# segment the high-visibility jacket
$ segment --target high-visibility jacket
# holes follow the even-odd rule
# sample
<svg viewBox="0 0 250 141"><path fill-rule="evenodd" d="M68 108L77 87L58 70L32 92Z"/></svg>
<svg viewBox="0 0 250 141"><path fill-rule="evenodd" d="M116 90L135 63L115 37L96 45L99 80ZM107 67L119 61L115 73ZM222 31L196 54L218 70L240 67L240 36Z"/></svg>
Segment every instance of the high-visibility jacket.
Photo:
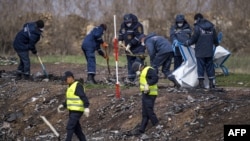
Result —
<svg viewBox="0 0 250 141"><path fill-rule="evenodd" d="M76 80L74 83L70 85L67 89L66 95L66 99L67 109L71 110L72 111L79 111L83 112L84 110L84 103L80 98L80 97L75 94L76 87L78 83Z"/></svg>
<svg viewBox="0 0 250 141"><path fill-rule="evenodd" d="M142 70L142 71L140 75L140 91L143 92L144 91L144 87L146 83L147 84L146 76L149 69L150 68L154 69L152 67L148 66L146 67ZM158 95L158 88L157 84L156 84L149 86L149 95Z"/></svg>

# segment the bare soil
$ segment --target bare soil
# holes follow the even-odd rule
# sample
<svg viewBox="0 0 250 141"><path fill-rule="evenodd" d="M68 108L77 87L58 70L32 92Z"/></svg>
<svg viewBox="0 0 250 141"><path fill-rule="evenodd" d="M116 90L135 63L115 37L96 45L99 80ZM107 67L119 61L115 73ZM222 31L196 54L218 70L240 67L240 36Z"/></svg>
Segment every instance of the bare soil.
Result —
<svg viewBox="0 0 250 141"><path fill-rule="evenodd" d="M117 99L115 93L115 87L114 82L108 80L114 75L115 69L111 68L112 75L108 75L107 68L98 66L98 73L96 77L100 84L96 85L85 85L87 95L90 101L90 117L87 118L83 116L81 119L82 129L89 141L103 141L128 140L134 141L138 140L173 141L220 141L224 140L224 125L229 124L250 124L250 89L242 88L238 88L220 87L215 90L178 89L174 89L172 83L165 79L160 79L159 84L159 93L155 105L155 111L160 121L160 128L153 127L149 122L146 134L137 136L133 134L140 123L141 117L141 97L139 93L138 85L125 85L121 80L121 98ZM59 77L67 70L72 71L75 75L75 79L86 78L86 66L71 64L44 64L49 74L55 77L50 77L49 82L45 82L38 79L32 81L22 80L15 81L13 76L9 75L16 69L17 65L1 66L1 70L5 71L0 79L0 140L31 141L35 140L39 141L50 140L64 140L66 133L66 127L68 116L68 112L58 113L57 108L65 99L65 92L67 85L63 84ZM43 121L39 116L45 116L60 135L60 138L56 137L47 125ZM32 64L31 70L34 75L42 71L40 64ZM119 68L124 72L127 71L123 68ZM73 140L78 140L75 136Z"/></svg>

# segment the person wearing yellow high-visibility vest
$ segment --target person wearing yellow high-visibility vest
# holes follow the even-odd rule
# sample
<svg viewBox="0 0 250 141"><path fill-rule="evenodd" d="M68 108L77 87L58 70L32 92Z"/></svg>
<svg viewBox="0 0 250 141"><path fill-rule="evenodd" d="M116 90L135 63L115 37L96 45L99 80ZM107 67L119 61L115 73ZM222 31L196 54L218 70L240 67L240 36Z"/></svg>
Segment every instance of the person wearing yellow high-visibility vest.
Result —
<svg viewBox="0 0 250 141"><path fill-rule="evenodd" d="M158 76L156 70L153 68L149 66L145 66L138 62L134 62L132 66L133 71L135 71L137 75L138 77L139 75L140 90L142 94L142 119L138 134L144 133L147 126L149 119L154 127L155 126L159 123L157 116L154 112L154 106L156 98L158 94L158 88L157 84L158 80Z"/></svg>
<svg viewBox="0 0 250 141"><path fill-rule="evenodd" d="M69 118L66 129L67 129L67 135L65 141L71 141L72 138L74 133L75 133L79 140L80 141L86 141L86 138L83 132L82 131L81 125L79 121L81 117L84 114L87 118L89 115L89 101L84 91L83 83L82 85L79 81L75 81L73 73L69 71L66 71L64 77L63 76L64 82L65 80L68 85L68 86L66 94L66 102L65 102L58 107L58 112L62 112L61 111L60 109L64 107L68 109L69 111Z"/></svg>

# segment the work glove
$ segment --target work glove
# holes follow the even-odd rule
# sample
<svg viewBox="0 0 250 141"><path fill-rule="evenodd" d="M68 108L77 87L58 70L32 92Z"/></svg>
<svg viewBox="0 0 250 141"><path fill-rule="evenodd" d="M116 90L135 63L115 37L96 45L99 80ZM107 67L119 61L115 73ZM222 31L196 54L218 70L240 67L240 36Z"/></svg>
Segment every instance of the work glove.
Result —
<svg viewBox="0 0 250 141"><path fill-rule="evenodd" d="M173 42L173 45L176 47L180 46L178 44L178 40L175 39Z"/></svg>
<svg viewBox="0 0 250 141"><path fill-rule="evenodd" d="M123 46L123 42L121 41L118 42L118 43L121 48Z"/></svg>
<svg viewBox="0 0 250 141"><path fill-rule="evenodd" d="M100 49L99 48L98 53L99 55L104 57L105 59L105 55L104 52Z"/></svg>
<svg viewBox="0 0 250 141"><path fill-rule="evenodd" d="M140 76L140 71L136 71L136 75L139 76Z"/></svg>
<svg viewBox="0 0 250 141"><path fill-rule="evenodd" d="M108 46L109 45L105 42L104 42L101 44L103 48L107 48Z"/></svg>
<svg viewBox="0 0 250 141"><path fill-rule="evenodd" d="M37 50L32 50L32 53L36 55L37 54Z"/></svg>
<svg viewBox="0 0 250 141"><path fill-rule="evenodd" d="M144 93L149 93L149 86L150 85L146 84L144 86Z"/></svg>
<svg viewBox="0 0 250 141"><path fill-rule="evenodd" d="M60 109L64 108L63 104L60 104L57 109L58 113L59 113L63 112L64 111Z"/></svg>
<svg viewBox="0 0 250 141"><path fill-rule="evenodd" d="M127 45L125 50L129 52L131 52L130 49L131 46L129 44Z"/></svg>
<svg viewBox="0 0 250 141"><path fill-rule="evenodd" d="M89 112L90 112L89 108L85 108L84 111L84 115L87 117L89 117Z"/></svg>
<svg viewBox="0 0 250 141"><path fill-rule="evenodd" d="M123 47L122 48L126 46L123 44L123 41L119 41L118 43L119 47Z"/></svg>

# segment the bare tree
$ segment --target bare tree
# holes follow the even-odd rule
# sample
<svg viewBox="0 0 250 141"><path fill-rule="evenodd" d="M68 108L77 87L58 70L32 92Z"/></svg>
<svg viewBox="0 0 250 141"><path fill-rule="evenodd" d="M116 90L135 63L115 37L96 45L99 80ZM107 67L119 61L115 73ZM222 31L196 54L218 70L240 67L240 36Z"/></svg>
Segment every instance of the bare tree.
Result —
<svg viewBox="0 0 250 141"><path fill-rule="evenodd" d="M174 19L175 15L181 13L187 15L187 19L190 20L194 13L200 12L205 15L209 15L211 19L215 21L216 26L226 34L229 34L223 39L226 41L225 45L233 48L238 45L239 40L243 48L247 48L248 44L247 38L248 39L250 35L246 34L250 29L250 19L249 21L250 4L248 1L236 0L191 0L137 0L130 0L126 1L122 0L111 0L107 1L99 0L33 0L0 0L0 30L0 53L5 55L14 54L12 43L16 34L22 27L24 23L37 20L39 18L44 20L46 24L45 25L44 37L38 44L38 50L47 54L75 54L80 47L81 42L86 34L86 28L88 24L98 25L105 22L108 26L108 29L104 37L105 40L111 44L114 36L113 21L113 15L116 15L117 19L117 30L123 20L123 15L127 13L135 13L141 21L146 20L149 22L149 32L154 32L168 37L168 31Z"/></svg>

